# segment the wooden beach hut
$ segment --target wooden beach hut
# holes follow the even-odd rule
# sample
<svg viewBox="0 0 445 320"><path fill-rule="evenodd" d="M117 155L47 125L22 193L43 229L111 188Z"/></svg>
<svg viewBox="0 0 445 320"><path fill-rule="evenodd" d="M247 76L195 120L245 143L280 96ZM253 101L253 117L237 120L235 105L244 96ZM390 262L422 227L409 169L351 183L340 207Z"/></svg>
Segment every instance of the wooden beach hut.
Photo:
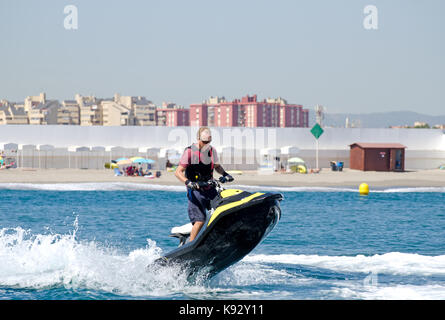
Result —
<svg viewBox="0 0 445 320"><path fill-rule="evenodd" d="M405 152L406 146L398 143L354 143L350 145L350 169L366 171L404 171L405 167Z"/></svg>

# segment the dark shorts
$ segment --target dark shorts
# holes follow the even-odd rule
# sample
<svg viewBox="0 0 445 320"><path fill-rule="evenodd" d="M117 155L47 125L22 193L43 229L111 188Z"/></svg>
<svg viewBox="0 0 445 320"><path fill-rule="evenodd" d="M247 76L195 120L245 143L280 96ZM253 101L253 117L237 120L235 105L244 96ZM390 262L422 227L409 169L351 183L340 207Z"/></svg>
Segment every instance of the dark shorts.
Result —
<svg viewBox="0 0 445 320"><path fill-rule="evenodd" d="M187 196L189 201L188 204L188 213L191 223L193 224L198 221L203 222L206 220L206 210L210 209L210 201L217 196L217 192L215 188L211 188L207 190L196 190L188 189Z"/></svg>

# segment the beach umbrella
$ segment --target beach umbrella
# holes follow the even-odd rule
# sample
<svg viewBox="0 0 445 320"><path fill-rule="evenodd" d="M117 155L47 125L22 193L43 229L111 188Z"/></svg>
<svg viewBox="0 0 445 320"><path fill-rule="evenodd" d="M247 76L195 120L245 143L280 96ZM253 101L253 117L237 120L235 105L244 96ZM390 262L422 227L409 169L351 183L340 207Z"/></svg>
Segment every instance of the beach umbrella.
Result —
<svg viewBox="0 0 445 320"><path fill-rule="evenodd" d="M151 164L155 163L155 161L151 159L147 159L149 158L145 159L146 162L145 163Z"/></svg>
<svg viewBox="0 0 445 320"><path fill-rule="evenodd" d="M135 163L138 163L143 164L141 163L147 164L151 164L155 163L155 161L151 159L140 158L136 158L132 160L134 164Z"/></svg>
<svg viewBox="0 0 445 320"><path fill-rule="evenodd" d="M290 158L288 161L288 163L304 163L306 162L302 159L298 157L292 157L294 158Z"/></svg>
<svg viewBox="0 0 445 320"><path fill-rule="evenodd" d="M117 165L128 165L133 163L133 161L129 159L123 159L119 161L117 161Z"/></svg>
<svg viewBox="0 0 445 320"><path fill-rule="evenodd" d="M125 157L114 160L116 161L116 163L120 161L127 160L129 159L127 158L123 158Z"/></svg>
<svg viewBox="0 0 445 320"><path fill-rule="evenodd" d="M298 157L293 157L288 160L288 166L290 165L291 172L292 171L300 173L307 173L307 168L304 160Z"/></svg>

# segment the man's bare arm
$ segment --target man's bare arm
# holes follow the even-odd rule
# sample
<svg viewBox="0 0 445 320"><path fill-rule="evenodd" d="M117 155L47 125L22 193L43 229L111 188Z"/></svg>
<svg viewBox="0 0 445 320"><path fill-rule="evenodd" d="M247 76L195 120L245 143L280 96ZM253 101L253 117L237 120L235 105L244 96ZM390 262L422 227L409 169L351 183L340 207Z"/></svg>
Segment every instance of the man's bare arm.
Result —
<svg viewBox="0 0 445 320"><path fill-rule="evenodd" d="M183 166L179 165L178 166L175 172L175 176L183 183L184 183L188 180L187 179L185 175L185 168Z"/></svg>
<svg viewBox="0 0 445 320"><path fill-rule="evenodd" d="M226 172L225 171L221 165L219 164L215 164L214 167L215 171L222 175Z"/></svg>

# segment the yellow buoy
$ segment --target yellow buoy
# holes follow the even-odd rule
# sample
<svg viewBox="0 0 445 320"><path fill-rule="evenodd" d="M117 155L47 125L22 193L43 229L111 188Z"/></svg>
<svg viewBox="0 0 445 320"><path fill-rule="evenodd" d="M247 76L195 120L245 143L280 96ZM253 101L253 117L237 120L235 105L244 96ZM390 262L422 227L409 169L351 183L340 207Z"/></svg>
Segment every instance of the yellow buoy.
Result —
<svg viewBox="0 0 445 320"><path fill-rule="evenodd" d="M359 187L359 191L360 195L368 195L369 193L369 188L368 184L364 183L361 183Z"/></svg>

